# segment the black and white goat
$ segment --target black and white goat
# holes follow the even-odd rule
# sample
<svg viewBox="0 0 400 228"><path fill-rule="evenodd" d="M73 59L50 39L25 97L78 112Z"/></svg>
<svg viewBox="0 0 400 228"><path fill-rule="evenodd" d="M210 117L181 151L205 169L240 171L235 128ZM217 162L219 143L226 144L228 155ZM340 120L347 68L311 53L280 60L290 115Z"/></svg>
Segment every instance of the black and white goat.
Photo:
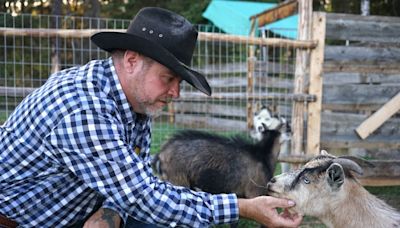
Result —
<svg viewBox="0 0 400 228"><path fill-rule="evenodd" d="M317 217L329 227L342 228L342 227L361 228L371 227L372 228L385 228L400 227L400 213L375 196L371 194L357 181L356 176L362 174L363 170L354 160L347 157L336 157L329 154L323 150L320 155L306 163L302 169L288 173L284 173L273 178L267 186L269 195L291 199L296 202L296 206L290 210L306 215Z"/></svg>
<svg viewBox="0 0 400 228"><path fill-rule="evenodd" d="M273 117L267 109L263 108L260 112L255 115L255 120L260 117L255 123L255 128L251 136L258 142L253 142L244 138L239 136L231 137L226 137L201 131L185 130L179 132L169 139L162 147L159 154L157 154L153 160L153 167L162 179L170 182L176 185L185 186L195 190L200 190L212 193L235 193L240 197L249 198L266 194L266 185L273 175L280 147L280 130L283 124L283 119L278 117Z"/></svg>

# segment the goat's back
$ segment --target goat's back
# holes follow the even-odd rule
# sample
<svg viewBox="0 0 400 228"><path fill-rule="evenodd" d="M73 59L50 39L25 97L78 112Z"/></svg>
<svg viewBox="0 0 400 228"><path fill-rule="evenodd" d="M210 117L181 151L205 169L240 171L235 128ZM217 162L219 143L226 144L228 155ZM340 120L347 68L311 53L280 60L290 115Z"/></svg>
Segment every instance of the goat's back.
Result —
<svg viewBox="0 0 400 228"><path fill-rule="evenodd" d="M180 185L213 193L225 193L232 192L242 197L250 197L265 194L264 187L272 176L268 166L263 160L257 152L257 147L252 142L240 137L225 137L204 132L189 130L184 130L176 134L163 145L156 159L159 164L158 171L163 180L167 180L176 185Z"/></svg>

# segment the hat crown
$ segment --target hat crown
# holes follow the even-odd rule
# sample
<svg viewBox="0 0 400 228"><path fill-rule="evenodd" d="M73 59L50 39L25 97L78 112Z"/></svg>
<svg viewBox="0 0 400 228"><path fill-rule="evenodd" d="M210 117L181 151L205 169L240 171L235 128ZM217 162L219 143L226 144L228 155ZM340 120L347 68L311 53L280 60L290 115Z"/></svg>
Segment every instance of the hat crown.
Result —
<svg viewBox="0 0 400 228"><path fill-rule="evenodd" d="M193 25L183 17L170 11L164 9L153 7L146 7L139 11L132 21L125 33L119 32L100 32L93 35L91 39L95 44L104 50L110 52L114 50L130 50L135 51L153 59L168 68L177 75L199 90L211 96L211 89L205 77L200 73L195 70L190 68L190 64L197 40L198 33Z"/></svg>
<svg viewBox="0 0 400 228"><path fill-rule="evenodd" d="M190 65L197 39L197 31L191 23L182 16L170 11L164 9L153 7L147 7L140 10L128 27L127 32L128 33L138 36L156 43L162 46L174 55L178 60L187 65Z"/></svg>

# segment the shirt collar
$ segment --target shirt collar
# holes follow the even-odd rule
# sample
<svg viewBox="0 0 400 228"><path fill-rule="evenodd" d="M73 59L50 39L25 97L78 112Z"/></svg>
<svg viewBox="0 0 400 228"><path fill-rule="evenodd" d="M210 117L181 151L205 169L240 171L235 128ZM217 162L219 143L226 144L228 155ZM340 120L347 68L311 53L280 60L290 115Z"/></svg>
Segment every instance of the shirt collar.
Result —
<svg viewBox="0 0 400 228"><path fill-rule="evenodd" d="M110 74L111 89L111 93L113 96L116 102L121 115L122 119L125 123L129 123L141 121L147 122L150 118L151 117L141 115L134 112L133 108L128 101L120 83L113 61L112 57L109 57L105 62L105 69L110 69L108 70L110 71L106 70L105 75Z"/></svg>

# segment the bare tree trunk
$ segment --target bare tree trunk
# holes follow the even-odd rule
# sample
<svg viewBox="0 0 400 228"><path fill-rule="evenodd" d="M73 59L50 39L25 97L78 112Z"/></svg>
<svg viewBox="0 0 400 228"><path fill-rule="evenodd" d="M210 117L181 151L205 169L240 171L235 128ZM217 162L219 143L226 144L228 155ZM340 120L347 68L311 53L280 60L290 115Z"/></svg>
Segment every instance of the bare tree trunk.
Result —
<svg viewBox="0 0 400 228"><path fill-rule="evenodd" d="M51 69L51 73L55 73L61 69L60 63L59 48L61 44L61 41L59 37L56 37L52 39L52 44L51 63L52 61ZM53 18L52 23L52 28L58 29L61 28L61 22L60 17L62 13L62 0L53 0L52 11Z"/></svg>
<svg viewBox="0 0 400 228"><path fill-rule="evenodd" d="M392 16L400 16L400 1L396 0L392 0L391 3L392 12Z"/></svg>
<svg viewBox="0 0 400 228"><path fill-rule="evenodd" d="M99 0L85 0L85 7L85 11L84 16L91 17L98 17L100 14L100 4Z"/></svg>
<svg viewBox="0 0 400 228"><path fill-rule="evenodd" d="M366 16L370 15L370 0L361 0L361 15Z"/></svg>
<svg viewBox="0 0 400 228"><path fill-rule="evenodd" d="M97 18L100 16L101 5L99 0L85 0L84 3L84 15L85 17L84 22L82 26L85 28L90 29L100 29L101 27ZM77 62L73 64L82 64L86 62L91 59L91 55L80 51L74 51L74 58ZM94 45L90 45L90 40L84 40L80 42L78 39L74 39L74 47L76 47L79 49L83 50L87 50L92 47L92 48L96 48L96 46Z"/></svg>

